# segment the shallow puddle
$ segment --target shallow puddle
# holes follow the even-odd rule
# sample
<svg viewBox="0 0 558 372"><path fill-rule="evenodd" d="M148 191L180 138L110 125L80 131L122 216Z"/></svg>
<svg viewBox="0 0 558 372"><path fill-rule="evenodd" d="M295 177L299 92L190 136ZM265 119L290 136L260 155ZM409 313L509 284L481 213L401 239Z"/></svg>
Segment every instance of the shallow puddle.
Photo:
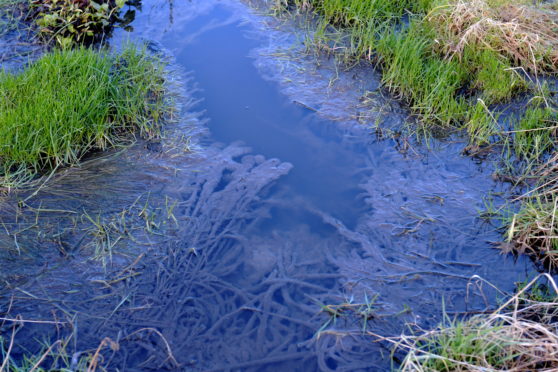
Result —
<svg viewBox="0 0 558 372"><path fill-rule="evenodd" d="M171 58L184 112L159 144L138 143L130 149L87 161L82 168L66 170L44 184L36 194L30 192L5 199L3 216L4 234L2 309L9 316L56 321L59 325L27 323L18 332L21 347L33 348L32 338L73 336L71 354L96 347L105 336L121 343L118 353L105 352L112 370L261 371L373 371L390 369L390 344L375 343L369 332L385 336L399 335L411 320L427 328L442 320L442 302L449 314L484 309L497 300L494 292L470 278L476 274L508 292L533 271L527 260L502 256L491 243L502 239L496 228L478 217L488 196L498 205L508 188L491 180L491 167L459 155L464 144L447 140L433 143L432 150L408 141L377 138L372 128L376 125L398 129L408 119L397 103L381 95L378 74L361 66L346 72L333 61L308 55L301 43L304 33L288 21L276 22L241 2L208 0L182 1L145 0L133 24L134 32L115 34L114 45L127 38L148 40L152 49ZM196 149L193 154L183 151L189 145ZM88 259L96 249L100 259Z"/></svg>

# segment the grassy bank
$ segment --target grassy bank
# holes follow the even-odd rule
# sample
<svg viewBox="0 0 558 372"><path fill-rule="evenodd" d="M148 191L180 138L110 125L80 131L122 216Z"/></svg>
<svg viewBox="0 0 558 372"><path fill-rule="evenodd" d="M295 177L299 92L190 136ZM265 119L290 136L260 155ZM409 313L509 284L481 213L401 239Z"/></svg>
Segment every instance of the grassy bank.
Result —
<svg viewBox="0 0 558 372"><path fill-rule="evenodd" d="M128 46L120 55L80 48L74 50L56 51L47 54L18 74L0 72L0 176L4 187L9 187L19 181L28 179L61 166L75 165L87 153L118 145L130 140L130 135L138 134L144 137L157 136L160 120L166 109L163 94L163 69L161 63L144 52Z"/></svg>
<svg viewBox="0 0 558 372"><path fill-rule="evenodd" d="M551 7L517 5L522 1L496 0L423 0L419 1L305 0L277 0L279 8L288 9L312 10L321 16L314 37L315 45L323 50L334 51L348 60L365 58L382 67L384 86L406 101L425 126L440 125L448 129L468 129L473 143L480 145L491 142L491 135L504 135L495 121L499 113L494 105L508 102L520 93L530 91L535 95L545 96L549 94L543 87L530 80L532 74L558 74L558 25ZM543 118L552 116L545 104L537 100L514 125L519 130L546 127ZM533 132L528 139L534 142L542 133ZM518 151L523 155L530 155L526 145ZM514 139L518 142L525 142L524 138Z"/></svg>
<svg viewBox="0 0 558 372"><path fill-rule="evenodd" d="M558 122L556 94L544 80L558 77L558 5L554 2L537 2L522 0L423 0L415 1L379 0L275 0L276 7L283 11L310 12L319 17L313 36L314 47L341 57L347 62L366 59L381 70L384 87L404 101L419 119L420 133L436 133L466 132L470 141L466 151L473 155L491 149L501 152L504 176L518 183L527 180L531 183L548 184L553 176L545 159L556 149ZM558 256L546 257L553 249L545 249L549 240L554 244L558 223L551 209L550 227L538 228L537 213L532 213L532 205L540 205L545 212L554 205L546 186L525 200L524 209L508 219L510 242L516 251L534 253L557 266ZM540 191L545 191L545 197L541 198ZM546 173L544 178L539 177L539 173Z"/></svg>

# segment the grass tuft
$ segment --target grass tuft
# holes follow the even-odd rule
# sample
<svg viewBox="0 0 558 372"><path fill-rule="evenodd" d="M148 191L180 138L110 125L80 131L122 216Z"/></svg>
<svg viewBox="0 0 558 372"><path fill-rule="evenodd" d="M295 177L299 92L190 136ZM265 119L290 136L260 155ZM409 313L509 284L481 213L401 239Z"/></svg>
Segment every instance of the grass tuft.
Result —
<svg viewBox="0 0 558 372"><path fill-rule="evenodd" d="M558 268L558 209L557 211L558 198L555 192L543 195L537 195L527 199L522 204L520 210L509 219L507 237L509 243L504 246L518 253L527 254L536 258L546 267L552 270Z"/></svg>
<svg viewBox="0 0 558 372"><path fill-rule="evenodd" d="M528 5L532 1L488 0L447 0L439 3L427 16L426 22L436 29L439 50L448 58L463 58L466 49L471 48L480 51L491 51L508 60L510 65L521 67L530 72L535 73L548 72L553 73L558 72L558 24L555 14L547 9Z"/></svg>
<svg viewBox="0 0 558 372"><path fill-rule="evenodd" d="M558 310L558 289L553 279L545 274L553 295L540 292L538 283L540 276L524 286L498 309L490 314L480 314L464 320L447 320L434 330L426 331L416 336L402 336L396 347L406 352L406 356L399 370L404 372L427 371L431 372L500 371L554 371L558 369L558 335L556 331Z"/></svg>
<svg viewBox="0 0 558 372"><path fill-rule="evenodd" d="M19 179L42 173L62 166L75 165L86 154L94 150L101 150L124 143L135 133L148 138L158 135L161 120L165 113L163 67L160 61L144 52L131 46L119 54L114 54L82 48L51 52L30 65L21 73L0 72L0 175L4 180L4 185L13 183L13 178Z"/></svg>
<svg viewBox="0 0 558 372"><path fill-rule="evenodd" d="M458 94L459 89L465 82L467 71L456 62L440 60L432 51L432 39L428 31L421 27L420 23L413 21L406 32L396 33L387 30L378 41L377 49L383 63L383 83L391 91L398 94L409 103L411 107L420 117L425 124L434 123L446 126L454 126L463 120L466 114L466 103Z"/></svg>

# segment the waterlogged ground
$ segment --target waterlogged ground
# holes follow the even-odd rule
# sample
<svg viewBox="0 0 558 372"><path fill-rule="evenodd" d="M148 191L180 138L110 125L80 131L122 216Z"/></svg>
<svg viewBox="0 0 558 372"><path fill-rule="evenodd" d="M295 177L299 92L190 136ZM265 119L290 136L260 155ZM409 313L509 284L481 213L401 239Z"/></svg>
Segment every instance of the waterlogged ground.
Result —
<svg viewBox="0 0 558 372"><path fill-rule="evenodd" d="M164 139L156 143L139 143L124 151L95 156L79 168L64 170L35 189L4 197L2 204L2 235L0 309L4 318L22 317L26 322L3 321L1 331L7 334L18 328L13 356L19 359L25 350L39 351L41 342L71 337L66 350L77 361L80 353L96 348L106 336L120 346L101 350L110 370L257 371L383 371L389 369L391 344L375 342L368 332L384 336L400 335L409 321L428 328L442 320L442 302L449 314L485 309L498 298L493 290L470 278L476 274L509 292L533 271L529 261L500 255L492 244L502 238L494 226L478 217L487 204L499 205L508 188L491 180L492 166L459 155L465 144L452 140L434 141L430 150L412 140L379 136L374 126L396 130L408 120L405 110L381 93L378 74L360 65L346 72L332 60L307 54L302 44L304 33L289 21L276 21L260 13L263 8L236 1L199 0L187 1L144 0L133 24L133 32L117 32L112 43L117 46L125 39L148 41L150 49L171 61L172 82L180 108Z"/></svg>

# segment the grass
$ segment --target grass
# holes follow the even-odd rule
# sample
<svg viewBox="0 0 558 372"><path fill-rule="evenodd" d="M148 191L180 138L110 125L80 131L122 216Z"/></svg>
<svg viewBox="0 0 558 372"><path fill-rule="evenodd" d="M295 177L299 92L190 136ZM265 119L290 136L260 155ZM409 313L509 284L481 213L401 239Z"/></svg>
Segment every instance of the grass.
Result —
<svg viewBox="0 0 558 372"><path fill-rule="evenodd" d="M531 198L523 203L519 212L513 215L509 224L508 235L508 242L515 242L514 249L522 253L526 253L538 257L541 261L549 266L554 266L558 259L558 245L555 237L557 232L556 219L557 215L556 204L557 198L552 194L548 199L538 196Z"/></svg>
<svg viewBox="0 0 558 372"><path fill-rule="evenodd" d="M164 91L163 66L155 57L147 55L145 51L129 46L118 54L81 48L51 52L30 65L21 73L0 72L0 176L4 185L12 185L15 179L27 179L60 167L77 164L83 156L95 150L102 150L123 144L136 134L148 138L158 136L160 123L167 109L163 95Z"/></svg>
<svg viewBox="0 0 558 372"><path fill-rule="evenodd" d="M556 2L521 0L432 0L409 1L387 0L276 0L278 8L309 12L318 15L318 23L313 34L312 42L316 48L338 55L346 61L367 59L381 70L383 84L392 94L406 102L411 110L420 120L420 133L448 133L465 131L469 139L468 154L482 153L485 148L502 148L502 163L520 180L537 178L533 173L556 148L558 115L556 96L541 79L542 76L558 77L558 22ZM537 219L548 215L543 203L532 200L531 204L526 204L515 220L523 222L510 227L516 251L525 251L524 244L534 244L530 249L550 251L548 247L538 247L541 240L528 238L535 231L527 226L548 225L546 220ZM513 115L502 115L509 105L519 107ZM519 97L530 100L527 105L516 103ZM537 235L555 230L537 229ZM555 234L546 236L555 244ZM544 208L534 214L533 206ZM558 268L558 254L554 265ZM541 184L548 181L547 176Z"/></svg>
<svg viewBox="0 0 558 372"><path fill-rule="evenodd" d="M554 148L557 130L558 118L556 111L552 107L539 106L535 106L527 109L522 117L516 125L515 142L515 151L517 157L525 159L533 158L538 159L542 159L544 155Z"/></svg>
<svg viewBox="0 0 558 372"><path fill-rule="evenodd" d="M418 113L424 124L436 123L448 126L456 126L465 119L467 109L465 100L457 96L457 92L464 83L468 73L458 62L441 60L431 52L432 40L427 31L419 27L416 23L412 23L406 33L394 33L386 30L378 42L378 52L382 54L383 66L383 84L391 91L407 101L413 110Z"/></svg>
<svg viewBox="0 0 558 372"><path fill-rule="evenodd" d="M516 252L529 255L535 258L542 263L544 267L550 270L556 270L558 266L558 194L555 189L556 185L535 192L532 196L527 197L522 201L520 210L508 217L507 226L507 243L502 246L506 248L504 251L511 249Z"/></svg>
<svg viewBox="0 0 558 372"><path fill-rule="evenodd" d="M71 339L61 339L50 344L44 343L41 351L35 354L26 354L19 358L13 358L11 354L15 339L14 337L17 331L13 330L11 339L5 339L0 335L0 350L2 363L0 366L0 371L13 372L34 372L59 371L93 372L98 371L106 371L103 365L104 361L101 353L104 349L108 349L114 352L118 351L119 345L107 337L102 341L96 349L87 352L71 355L68 350L70 346Z"/></svg>
<svg viewBox="0 0 558 372"><path fill-rule="evenodd" d="M508 102L520 93L533 88L525 73L558 74L558 25L549 7L522 6L521 1L473 0L372 1L352 0L277 0L280 8L294 7L301 10L311 10L320 15L320 20L315 32L313 41L318 48L340 53L346 58L367 58L382 67L384 85L393 93L404 99L425 126L439 125L451 129L487 126L487 131L498 113L488 108L496 104ZM488 137L472 136L473 141L487 142ZM479 99L483 110L479 109Z"/></svg>
<svg viewBox="0 0 558 372"><path fill-rule="evenodd" d="M558 289L552 277L545 276L549 283L543 291L539 284L540 276L529 283L522 285L517 293L509 298L505 303L492 313L475 315L467 319L453 320L446 318L445 322L433 330L423 331L417 335L403 335L396 344L396 348L404 351L406 355L399 371L459 372L464 371L554 371L558 369L558 333L556 333L558 308Z"/></svg>
<svg viewBox="0 0 558 372"><path fill-rule="evenodd" d="M490 51L496 54L512 66L537 74L543 72L556 73L558 57L558 24L554 14L543 7L529 6L534 2L518 0L445 0L438 3L429 13L425 21L436 30L439 52L451 58L462 58L467 48L471 48L477 51Z"/></svg>

